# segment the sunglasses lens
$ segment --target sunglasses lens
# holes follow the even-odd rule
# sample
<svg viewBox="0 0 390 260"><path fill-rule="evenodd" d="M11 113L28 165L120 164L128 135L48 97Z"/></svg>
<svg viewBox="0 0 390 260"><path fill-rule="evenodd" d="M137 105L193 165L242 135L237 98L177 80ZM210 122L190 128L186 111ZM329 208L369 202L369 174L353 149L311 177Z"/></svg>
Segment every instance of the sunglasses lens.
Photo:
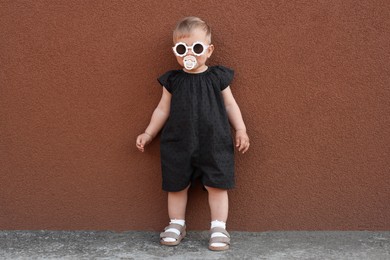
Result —
<svg viewBox="0 0 390 260"><path fill-rule="evenodd" d="M184 44L180 44L176 46L176 52L180 55L181 55L185 54L187 49L186 46L182 45Z"/></svg>
<svg viewBox="0 0 390 260"><path fill-rule="evenodd" d="M196 43L193 47L193 52L196 54L201 54L204 50L204 48L202 44L197 43L197 45Z"/></svg>

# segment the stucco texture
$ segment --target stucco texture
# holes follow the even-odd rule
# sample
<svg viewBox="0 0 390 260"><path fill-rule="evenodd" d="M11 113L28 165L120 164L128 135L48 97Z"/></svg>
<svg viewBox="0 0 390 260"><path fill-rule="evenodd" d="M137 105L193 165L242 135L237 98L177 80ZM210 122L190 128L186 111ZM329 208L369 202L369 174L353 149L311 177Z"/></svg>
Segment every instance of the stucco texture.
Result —
<svg viewBox="0 0 390 260"><path fill-rule="evenodd" d="M251 140L251 148L246 155L236 154L236 188L230 192L229 229L244 231L289 230L390 230L390 224L390 11L390 2L385 0L363 1L348 0L314 1L178 1L43 1L0 1L0 229L99 230L159 230L167 224L166 193L161 190L159 137L141 154L135 147L136 136L144 131L163 91L155 79L167 70L179 68L171 51L171 34L177 20L188 15L200 16L212 26L215 51L208 65L220 64L235 69L236 75L231 87L242 112ZM206 194L199 185L191 189L187 213L188 229L209 229L209 211Z"/></svg>

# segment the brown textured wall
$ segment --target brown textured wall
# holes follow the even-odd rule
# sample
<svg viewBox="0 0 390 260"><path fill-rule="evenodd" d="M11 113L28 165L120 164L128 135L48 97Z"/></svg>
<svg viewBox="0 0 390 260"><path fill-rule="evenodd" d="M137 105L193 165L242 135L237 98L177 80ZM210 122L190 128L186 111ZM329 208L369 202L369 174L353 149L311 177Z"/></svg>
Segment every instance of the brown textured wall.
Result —
<svg viewBox="0 0 390 260"><path fill-rule="evenodd" d="M156 139L143 155L135 149L135 138L146 126L161 94L156 78L166 70L178 68L170 49L172 29L178 19L188 15L197 15L208 21L213 29L213 42L217 48L209 64L221 64L234 68L237 74L231 88L240 106L251 137L251 149L245 156L237 155L237 188L230 193L231 203L229 226L230 230L361 230L390 230L390 153L390 2L345 0L331 1L113 1L0 1L0 20L0 229L76 229L159 230L167 223L166 194L161 190L159 144ZM207 229L209 221L207 195L199 187L191 190L187 219L190 229Z"/></svg>

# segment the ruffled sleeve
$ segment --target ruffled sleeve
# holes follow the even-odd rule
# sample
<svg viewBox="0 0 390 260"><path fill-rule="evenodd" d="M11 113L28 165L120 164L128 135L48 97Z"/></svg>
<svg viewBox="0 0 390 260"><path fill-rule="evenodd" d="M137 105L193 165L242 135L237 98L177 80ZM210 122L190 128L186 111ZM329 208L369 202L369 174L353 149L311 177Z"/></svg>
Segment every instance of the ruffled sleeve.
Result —
<svg viewBox="0 0 390 260"><path fill-rule="evenodd" d="M234 75L234 70L231 69L223 66L214 66L213 69L213 73L219 78L220 82L220 87L221 91L228 87L231 83L233 79Z"/></svg>
<svg viewBox="0 0 390 260"><path fill-rule="evenodd" d="M169 71L164 74L157 79L160 84L164 87L165 87L171 94L173 90L172 81L173 77L177 74L177 71L173 70Z"/></svg>

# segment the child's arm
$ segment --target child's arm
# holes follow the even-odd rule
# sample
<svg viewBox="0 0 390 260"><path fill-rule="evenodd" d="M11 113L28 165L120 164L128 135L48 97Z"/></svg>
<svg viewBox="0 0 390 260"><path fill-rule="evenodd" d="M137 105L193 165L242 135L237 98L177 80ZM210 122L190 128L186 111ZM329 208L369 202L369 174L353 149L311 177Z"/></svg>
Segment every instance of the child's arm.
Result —
<svg viewBox="0 0 390 260"><path fill-rule="evenodd" d="M162 96L160 101L153 113L149 124L144 133L138 136L136 142L136 147L142 152L144 152L144 147L151 142L153 138L157 135L165 123L169 116L171 99L171 95L164 86Z"/></svg>
<svg viewBox="0 0 390 260"><path fill-rule="evenodd" d="M236 146L240 152L245 153L249 148L249 138L246 132L246 127L244 123L240 109L235 100L231 91L230 87L226 87L222 92L223 99L228 116L230 122L236 132L235 140Z"/></svg>

